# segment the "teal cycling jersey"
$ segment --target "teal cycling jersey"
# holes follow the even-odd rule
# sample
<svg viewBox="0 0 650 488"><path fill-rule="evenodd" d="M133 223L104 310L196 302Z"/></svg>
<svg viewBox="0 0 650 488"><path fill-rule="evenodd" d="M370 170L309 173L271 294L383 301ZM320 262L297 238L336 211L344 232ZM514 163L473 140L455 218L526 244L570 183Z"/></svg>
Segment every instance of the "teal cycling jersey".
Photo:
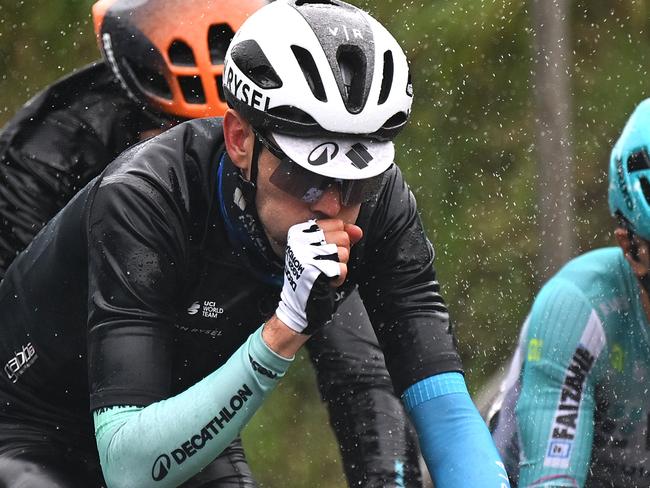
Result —
<svg viewBox="0 0 650 488"><path fill-rule="evenodd" d="M650 354L649 325L641 300L639 283L619 248L607 248L587 253L569 262L542 288L534 303L520 335L519 344L502 387L502 402L493 436L516 487L650 487L650 433L649 429L650 393L648 386Z"/></svg>

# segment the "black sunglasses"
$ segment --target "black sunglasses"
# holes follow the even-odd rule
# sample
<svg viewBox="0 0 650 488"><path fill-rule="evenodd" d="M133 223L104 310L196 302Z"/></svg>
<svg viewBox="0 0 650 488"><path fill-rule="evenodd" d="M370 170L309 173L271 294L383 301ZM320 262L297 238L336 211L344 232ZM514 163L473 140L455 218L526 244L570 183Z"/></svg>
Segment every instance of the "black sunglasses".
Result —
<svg viewBox="0 0 650 488"><path fill-rule="evenodd" d="M350 180L333 178L321 175L308 170L296 163L283 152L280 147L257 131L254 131L255 136L271 154L280 160L280 164L270 177L270 182L283 191L307 203L313 203L319 200L329 187L336 186L339 190L341 205L346 206L359 204L371 199L379 192L383 179L383 173L373 177L359 180Z"/></svg>

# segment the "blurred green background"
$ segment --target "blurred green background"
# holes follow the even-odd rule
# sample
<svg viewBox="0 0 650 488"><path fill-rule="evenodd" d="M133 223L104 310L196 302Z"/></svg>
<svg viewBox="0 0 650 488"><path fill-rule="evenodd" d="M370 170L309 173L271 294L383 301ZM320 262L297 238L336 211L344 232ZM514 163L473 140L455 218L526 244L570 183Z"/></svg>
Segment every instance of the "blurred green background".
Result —
<svg viewBox="0 0 650 488"><path fill-rule="evenodd" d="M531 3L521 0L432 0L428 2L385 0L359 0L352 2L376 15L403 45L410 60L416 96L410 126L398 137L397 161L406 172L419 203L425 225L437 251L437 270L457 333L472 392L476 393L510 353L519 326L541 281L540 256L536 135L537 112L534 95L534 46ZM568 31L572 161L574 193L571 202L575 244L572 254L611 243L612 224L606 206L606 166L609 149L634 106L648 94L649 0L590 1L571 1L565 20ZM251 463L264 487L345 487L339 455L315 386L314 375L309 362L302 357L243 434ZM16 109L48 83L98 57L89 13L92 0L0 0L0 124L6 122Z"/></svg>

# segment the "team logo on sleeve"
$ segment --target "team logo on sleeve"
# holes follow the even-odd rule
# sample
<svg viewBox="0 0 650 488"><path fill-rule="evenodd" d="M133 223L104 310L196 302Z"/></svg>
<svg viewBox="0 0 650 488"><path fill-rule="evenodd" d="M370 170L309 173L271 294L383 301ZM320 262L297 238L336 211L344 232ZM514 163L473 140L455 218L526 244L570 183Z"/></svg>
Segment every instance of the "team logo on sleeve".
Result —
<svg viewBox="0 0 650 488"><path fill-rule="evenodd" d="M171 461L170 457L166 454L161 454L156 460L152 468L152 479L155 481L160 481L166 477L168 473L171 466Z"/></svg>
<svg viewBox="0 0 650 488"><path fill-rule="evenodd" d="M249 354L249 361L253 370L271 379L277 379L278 375L274 372L267 368L263 366L258 362Z"/></svg>
<svg viewBox="0 0 650 488"><path fill-rule="evenodd" d="M35 349L31 342L22 346L22 349L18 352L5 364L4 369L6 376L14 383L16 383L21 375L31 366L38 357Z"/></svg>
<svg viewBox="0 0 650 488"><path fill-rule="evenodd" d="M245 383L233 391L230 400L224 404L214 417L199 430L189 435L187 439L170 452L161 453L153 463L151 472L152 480L160 481L167 477L170 471L180 466L206 446L211 445L213 440L218 437L230 422L238 416L242 415L237 413L242 409L246 410L246 404L254 395L252 389Z"/></svg>
<svg viewBox="0 0 650 488"><path fill-rule="evenodd" d="M568 468L573 445L577 431L584 390L588 376L600 354L605 344L605 337L601 322L594 310L591 315L577 347L566 370L562 388L554 416L544 461L544 466L564 469Z"/></svg>

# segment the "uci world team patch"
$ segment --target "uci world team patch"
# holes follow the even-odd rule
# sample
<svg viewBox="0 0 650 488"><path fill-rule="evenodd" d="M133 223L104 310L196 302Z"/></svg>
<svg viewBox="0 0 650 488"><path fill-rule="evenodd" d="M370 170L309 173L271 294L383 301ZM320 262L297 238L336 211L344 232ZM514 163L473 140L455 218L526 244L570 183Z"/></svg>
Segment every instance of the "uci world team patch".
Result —
<svg viewBox="0 0 650 488"><path fill-rule="evenodd" d="M565 469L569 467L570 459L576 434L586 380L605 344L605 336L601 321L595 311L592 311L583 334L567 368L559 399L555 412L544 460L544 467Z"/></svg>

